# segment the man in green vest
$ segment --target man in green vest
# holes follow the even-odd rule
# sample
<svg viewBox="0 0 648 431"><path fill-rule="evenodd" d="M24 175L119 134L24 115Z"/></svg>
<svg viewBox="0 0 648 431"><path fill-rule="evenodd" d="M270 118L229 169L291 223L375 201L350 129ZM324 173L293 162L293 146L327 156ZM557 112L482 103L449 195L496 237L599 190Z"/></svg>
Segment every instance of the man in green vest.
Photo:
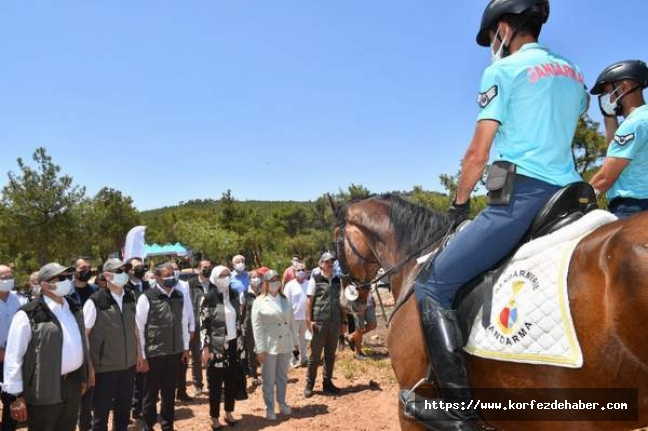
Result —
<svg viewBox="0 0 648 431"><path fill-rule="evenodd" d="M333 384L332 379L338 338L341 332L341 325L347 325L346 316L340 306L340 278L334 275L333 267L334 257L330 252L324 252L319 261L319 270L314 270L309 281L307 292L306 325L312 331L311 354L309 358L307 383L303 395L308 398L312 396L318 366L324 352L323 389L325 394L336 395L341 391Z"/></svg>
<svg viewBox="0 0 648 431"><path fill-rule="evenodd" d="M172 264L163 264L155 268L156 286L147 290L138 298L136 308L136 321L139 337L142 341L141 354L149 370L144 383L143 416L147 431L152 430L157 420L156 404L159 395L161 399L160 424L163 431L172 431L175 414L175 391L177 384L178 370L182 360L189 360L189 337L188 318L184 302L184 295L176 289L177 282Z"/></svg>
<svg viewBox="0 0 648 431"><path fill-rule="evenodd" d="M14 315L9 332L5 356L3 389L11 398L11 414L14 419L28 422L29 431L75 431L77 423L81 398L87 387L88 379L88 355L82 311L72 300L66 297L71 291L72 268L65 267L57 263L49 263L40 269L38 276L42 297L25 305Z"/></svg>
<svg viewBox="0 0 648 431"><path fill-rule="evenodd" d="M83 310L86 332L88 336L91 361L91 379L95 384L92 404L93 418L92 429L96 431L106 431L109 412L113 407L113 431L128 431L130 407L133 393L135 371L138 360L142 365L135 318L136 307L134 292L124 289L124 285L129 281L124 262L116 258L111 258L103 264L103 273L107 281L107 287L93 294L85 304Z"/></svg>

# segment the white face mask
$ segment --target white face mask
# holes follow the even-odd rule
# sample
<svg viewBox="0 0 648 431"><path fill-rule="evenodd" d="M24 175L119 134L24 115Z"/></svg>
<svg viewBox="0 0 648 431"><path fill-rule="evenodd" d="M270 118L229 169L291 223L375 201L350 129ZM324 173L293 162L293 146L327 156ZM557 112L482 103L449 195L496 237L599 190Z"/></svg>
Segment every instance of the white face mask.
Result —
<svg viewBox="0 0 648 431"><path fill-rule="evenodd" d="M615 90L608 94L604 94L599 97L599 104L601 109L606 115L613 116L617 116L616 109L617 111L618 102L621 96L616 97L614 102L611 101L613 95L619 91L620 87L615 89Z"/></svg>
<svg viewBox="0 0 648 431"><path fill-rule="evenodd" d="M127 283L129 278L127 273L119 273L121 274L114 273L113 276L111 283L112 284L118 287L122 287Z"/></svg>
<svg viewBox="0 0 648 431"><path fill-rule="evenodd" d="M243 262L239 262L235 264L234 265L234 269L238 272L240 273L244 271L245 269L245 263Z"/></svg>
<svg viewBox="0 0 648 431"><path fill-rule="evenodd" d="M259 277L253 277L251 280L251 282L252 286L256 288L257 287L259 286L261 281Z"/></svg>
<svg viewBox="0 0 648 431"><path fill-rule="evenodd" d="M502 59L503 57L503 52L505 44L506 39L508 36L508 29L500 42L500 46L496 52L494 50L495 41L498 40L499 30L499 26L491 43L491 62L494 63Z"/></svg>
<svg viewBox="0 0 648 431"><path fill-rule="evenodd" d="M303 270L297 270L296 272L295 270L295 275L296 279L300 282L303 282L306 277L306 272Z"/></svg>
<svg viewBox="0 0 648 431"><path fill-rule="evenodd" d="M7 292L11 291L14 287L14 279L12 278L13 279L0 280L0 292Z"/></svg>
<svg viewBox="0 0 648 431"><path fill-rule="evenodd" d="M72 286L72 282L69 280L63 280L65 281L60 281L55 283L56 287L57 288L52 291L56 296L60 297L63 297L67 295L71 292Z"/></svg>
<svg viewBox="0 0 648 431"><path fill-rule="evenodd" d="M268 287L269 292L274 294L278 292L281 286L281 282L279 281L272 281L274 282L269 282Z"/></svg>
<svg viewBox="0 0 648 431"><path fill-rule="evenodd" d="M229 277L221 277L216 280L216 284L217 288L220 293L224 293L228 291L230 282Z"/></svg>
<svg viewBox="0 0 648 431"><path fill-rule="evenodd" d="M40 294L41 290L41 286L38 284L32 284L31 287L31 293L34 295Z"/></svg>

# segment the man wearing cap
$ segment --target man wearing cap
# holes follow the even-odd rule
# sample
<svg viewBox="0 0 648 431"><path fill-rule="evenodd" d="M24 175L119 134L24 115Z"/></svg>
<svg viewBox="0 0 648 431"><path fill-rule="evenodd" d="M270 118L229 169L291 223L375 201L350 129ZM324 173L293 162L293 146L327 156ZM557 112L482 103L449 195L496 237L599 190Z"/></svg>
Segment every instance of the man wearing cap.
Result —
<svg viewBox="0 0 648 431"><path fill-rule="evenodd" d="M604 117L607 138L609 145L603 165L590 181L597 194L606 193L610 211L622 219L648 209L648 183L645 176L648 171L648 109L643 94L643 89L648 87L648 67L645 62L638 60L626 60L609 65L599 76L590 94L599 95L599 106ZM620 124L617 116L623 116L624 120Z"/></svg>
<svg viewBox="0 0 648 431"><path fill-rule="evenodd" d="M89 283L92 273L90 262L86 257L78 257L72 261L71 266L74 267L74 274L72 290L68 296L76 302L77 306L82 308L93 293L98 291L98 286ZM79 418L79 431L90 431L92 427L92 407L94 387L90 385L82 397Z"/></svg>
<svg viewBox="0 0 648 431"><path fill-rule="evenodd" d="M308 366L308 374L304 396L308 398L312 396L318 366L324 351L323 389L324 393L333 395L341 393L339 389L333 384L332 379L337 344L342 325L347 325L346 317L340 305L340 278L333 273L333 267L334 257L330 252L324 252L319 261L320 271L312 274L307 290L306 325L312 331L311 350Z"/></svg>
<svg viewBox="0 0 648 431"><path fill-rule="evenodd" d="M42 297L23 306L14 316L9 332L5 357L3 390L11 397L11 414L14 419L28 422L29 431L72 431L76 428L81 398L88 382L87 346L82 311L72 300L66 297L72 289L71 275L73 268L63 266L58 263L49 263L40 269L38 277Z"/></svg>
<svg viewBox="0 0 648 431"><path fill-rule="evenodd" d="M294 329L298 339L299 354L299 358L293 357L291 360L291 366L296 367L300 365L305 368L308 363L308 359L306 347L306 313L308 281L306 278L306 273L305 266L300 262L294 265L294 272L295 278L286 283L283 292L290 302L292 306L294 314Z"/></svg>
<svg viewBox="0 0 648 431"><path fill-rule="evenodd" d="M20 300L18 295L12 291L15 285L13 271L8 265L0 265L0 374L4 366L4 360L8 334L12 319L15 313L21 306ZM12 431L16 429L16 421L11 417L10 410L10 397L2 395L2 431Z"/></svg>
<svg viewBox="0 0 648 431"><path fill-rule="evenodd" d="M163 431L172 431L175 417L174 397L177 384L178 369L182 360L187 360L189 356L189 341L188 318L184 304L184 295L176 289L177 282L172 264L159 265L155 270L156 286L144 292L136 302L136 321L141 347L141 355L145 362L144 366L149 369L144 386L143 415L146 430L152 430L157 420L156 404L159 395L161 399L160 422Z"/></svg>
<svg viewBox="0 0 648 431"><path fill-rule="evenodd" d="M86 331L89 340L91 379L95 383L92 408L94 415L92 429L99 431L107 430L108 414L113 408L113 431L126 431L128 427L136 364L139 358L142 367L135 317L135 298L132 291L123 289L129 278L124 264L120 259L112 258L103 263L103 274L107 281L107 288L94 293L84 305L83 310Z"/></svg>

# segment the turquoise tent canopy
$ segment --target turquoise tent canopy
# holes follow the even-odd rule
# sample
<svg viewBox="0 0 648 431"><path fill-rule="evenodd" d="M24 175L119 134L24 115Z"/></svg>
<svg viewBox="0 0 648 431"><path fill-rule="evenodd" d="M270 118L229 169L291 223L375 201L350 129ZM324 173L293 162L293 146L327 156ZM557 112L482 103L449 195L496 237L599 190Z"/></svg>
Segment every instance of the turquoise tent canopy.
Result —
<svg viewBox="0 0 648 431"><path fill-rule="evenodd" d="M168 255L173 255L184 256L188 255L188 251L182 244L178 243L173 244L169 243L161 245L155 243L153 244L145 244L144 250L147 257L151 256Z"/></svg>

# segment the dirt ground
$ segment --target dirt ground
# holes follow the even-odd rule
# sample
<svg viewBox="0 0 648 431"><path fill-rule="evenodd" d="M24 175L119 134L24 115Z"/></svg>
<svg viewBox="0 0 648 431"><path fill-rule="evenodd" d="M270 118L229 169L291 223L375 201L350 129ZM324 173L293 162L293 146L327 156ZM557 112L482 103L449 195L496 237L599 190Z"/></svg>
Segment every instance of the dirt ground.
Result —
<svg viewBox="0 0 648 431"><path fill-rule="evenodd" d="M321 369L320 367L313 397L306 399L303 395L306 376L306 368L290 369L286 400L292 408L292 414L288 417L278 414L276 422L265 420L265 407L260 386L249 394L249 400L237 401L233 417L240 420L231 430L287 430L324 430L328 431L343 430L398 430L397 395L397 387L385 346L386 332L385 324L379 306L377 310L378 328L365 336L364 351L371 359L363 361L355 359L348 348L338 353L334 373L334 382L343 392L338 396L327 396L321 392ZM187 431L211 431L207 394L205 394L191 402L178 404L176 408L176 430ZM394 303L389 294L385 295L381 289L381 294L389 310ZM193 389L190 385L188 393L193 395Z"/></svg>

